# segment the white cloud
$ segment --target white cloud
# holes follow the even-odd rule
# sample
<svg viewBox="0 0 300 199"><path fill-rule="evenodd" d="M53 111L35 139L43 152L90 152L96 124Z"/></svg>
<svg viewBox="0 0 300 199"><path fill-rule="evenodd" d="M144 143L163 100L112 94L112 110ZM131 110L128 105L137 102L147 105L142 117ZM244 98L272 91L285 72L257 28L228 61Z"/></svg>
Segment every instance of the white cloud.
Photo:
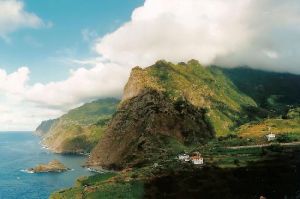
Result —
<svg viewBox="0 0 300 199"><path fill-rule="evenodd" d="M277 59L278 57L278 53L276 51L268 50L262 50L262 51L265 55L271 59Z"/></svg>
<svg viewBox="0 0 300 199"><path fill-rule="evenodd" d="M133 12L131 21L121 26L118 30L99 39L95 47L98 53L105 58L122 64L141 65L145 66L151 64L159 59L164 59L172 61L184 61L193 58L198 59L205 64L216 64L232 66L243 65L248 65L253 67L300 73L299 46L300 42L299 38L300 30L300 2L293 0L226 0L146 0L144 5Z"/></svg>
<svg viewBox="0 0 300 199"><path fill-rule="evenodd" d="M20 28L28 27L31 28L37 28L41 26L48 26L48 24L44 24L44 23L38 16L33 13L28 12L24 10L24 5L22 1L16 0L0 0L0 35L3 39L8 40L9 40L8 36L7 35L12 32Z"/></svg>
<svg viewBox="0 0 300 199"><path fill-rule="evenodd" d="M32 88L28 85L29 75L30 70L26 67L22 67L17 70L9 74L4 70L0 68L0 122L1 130L31 130L43 119L55 117L63 113L61 110L50 109L45 106L39 106L25 99L26 93Z"/></svg>
<svg viewBox="0 0 300 199"><path fill-rule="evenodd" d="M115 64L109 63L104 64L99 62L97 65L89 69L83 67L71 72L67 80L56 82L52 82L45 84L36 84L27 89L25 96L26 100L40 104L41 106L54 107L62 109L67 109L84 101L101 97L105 97L120 96L122 92L123 87L128 77L129 72L128 68L125 68Z"/></svg>
<svg viewBox="0 0 300 199"><path fill-rule="evenodd" d="M16 71L10 74L7 74L5 70L0 69L0 93L16 95L21 94L24 92L26 82L28 81L29 77L29 69L26 67L21 67Z"/></svg>
<svg viewBox="0 0 300 199"><path fill-rule="evenodd" d="M30 72L27 67L21 67L16 71L9 74L4 70L0 68L0 122L1 130L33 130L42 120L59 117L61 114L66 112L70 109L80 105L84 102L90 101L102 97L120 97L123 87L125 84L129 74L130 69L111 63L103 63L99 62L93 67L89 69L82 67L76 70L72 71L67 79L62 81L46 83L47 84L38 83L31 85L28 80Z"/></svg>

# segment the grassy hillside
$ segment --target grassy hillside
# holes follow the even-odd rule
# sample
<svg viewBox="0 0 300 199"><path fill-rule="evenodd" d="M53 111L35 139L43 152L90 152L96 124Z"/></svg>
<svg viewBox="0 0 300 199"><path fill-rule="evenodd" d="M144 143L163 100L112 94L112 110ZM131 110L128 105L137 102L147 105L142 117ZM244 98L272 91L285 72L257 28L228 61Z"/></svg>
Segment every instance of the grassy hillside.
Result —
<svg viewBox="0 0 300 199"><path fill-rule="evenodd" d="M272 132L272 133L276 134L276 141L281 142L289 142L300 141L300 118L294 119L288 119L274 118L272 119L267 119L260 122L246 124L241 126L238 130L237 132L239 137L245 138L249 138L255 141L256 144L268 143L265 136L270 133Z"/></svg>
<svg viewBox="0 0 300 199"><path fill-rule="evenodd" d="M296 133L300 134L300 119L267 119L257 123L252 123L241 126L239 130L241 136L248 137L261 137L271 132L275 134L292 133Z"/></svg>
<svg viewBox="0 0 300 199"><path fill-rule="evenodd" d="M286 119L300 119L300 107L296 107L298 108L293 108L289 110L286 116Z"/></svg>
<svg viewBox="0 0 300 199"><path fill-rule="evenodd" d="M89 125L104 122L102 123L106 123L111 117L114 112L115 112L117 104L119 103L119 100L112 98L108 98L106 99L102 99L89 103L84 104L84 105L74 109L71 110L65 115L61 117L66 121L80 125Z"/></svg>
<svg viewBox="0 0 300 199"><path fill-rule="evenodd" d="M239 90L254 99L256 103L260 106L264 108L271 109L279 114L281 114L288 109L287 105L300 105L300 94L299 90L300 86L300 76L292 74L284 73L279 73L263 71L242 67L240 68L228 69L221 69L226 76L236 85Z"/></svg>
<svg viewBox="0 0 300 199"><path fill-rule="evenodd" d="M257 106L254 100L238 90L238 89L226 75L217 67L203 67L197 60L192 60L187 63L174 64L166 61L159 61L154 65L144 69L138 68L133 69L130 79L125 88L123 100L128 99L138 93L144 88L150 88L161 91L164 91L171 100L175 101L179 99L185 99L195 106L204 108L208 111L207 115L217 135L225 135L241 123L248 121L248 108L256 109Z"/></svg>
<svg viewBox="0 0 300 199"><path fill-rule="evenodd" d="M82 106L69 111L68 113L50 123L44 122L37 128L37 132L39 129L48 130L43 133L43 143L47 145L50 149L56 152L73 153L89 152L97 143L102 136L108 122L111 118L115 111L119 101L115 99L110 98L108 99L103 99L88 103Z"/></svg>

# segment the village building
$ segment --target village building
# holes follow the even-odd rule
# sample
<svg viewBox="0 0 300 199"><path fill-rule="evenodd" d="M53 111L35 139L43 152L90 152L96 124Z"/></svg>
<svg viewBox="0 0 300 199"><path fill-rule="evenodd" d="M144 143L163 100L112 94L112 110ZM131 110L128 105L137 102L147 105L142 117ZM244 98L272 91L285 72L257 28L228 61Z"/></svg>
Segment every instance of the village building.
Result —
<svg viewBox="0 0 300 199"><path fill-rule="evenodd" d="M182 154L178 155L178 159L182 161L188 162L190 160L190 156L189 155L184 153L185 154Z"/></svg>
<svg viewBox="0 0 300 199"><path fill-rule="evenodd" d="M275 140L276 139L276 135L272 133L268 134L267 133L266 137L269 142Z"/></svg>
<svg viewBox="0 0 300 199"><path fill-rule="evenodd" d="M190 162L196 165L200 165L204 164L204 159L199 152L193 152L191 156L185 153L183 154L179 154L178 156L178 160L185 162Z"/></svg>
<svg viewBox="0 0 300 199"><path fill-rule="evenodd" d="M275 134L271 132L271 127L268 127L268 135L267 133L266 137L269 142L275 140L276 139L276 135Z"/></svg>
<svg viewBox="0 0 300 199"><path fill-rule="evenodd" d="M192 163L196 165L200 165L204 164L204 159L199 152L194 152L190 159Z"/></svg>

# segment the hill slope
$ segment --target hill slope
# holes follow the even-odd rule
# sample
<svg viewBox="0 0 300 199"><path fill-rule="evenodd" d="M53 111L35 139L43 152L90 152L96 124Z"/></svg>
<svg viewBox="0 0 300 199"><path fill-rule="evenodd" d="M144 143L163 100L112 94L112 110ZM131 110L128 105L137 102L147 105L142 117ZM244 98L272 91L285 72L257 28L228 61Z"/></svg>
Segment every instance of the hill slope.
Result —
<svg viewBox="0 0 300 199"><path fill-rule="evenodd" d="M43 143L51 150L58 153L74 153L89 152L97 143L101 137L108 121L109 121L115 111L119 101L115 99L103 99L88 103L82 106L75 109L71 110L66 114L57 119L42 122L36 130L36 134L43 136Z"/></svg>
<svg viewBox="0 0 300 199"><path fill-rule="evenodd" d="M280 73L257 70L245 67L238 68L228 69L224 68L220 68L226 76L228 78L236 85L239 90L254 99L257 104L262 107L270 110L271 109L278 114L283 114L288 110L290 105L300 105L300 76L292 74L286 73Z"/></svg>

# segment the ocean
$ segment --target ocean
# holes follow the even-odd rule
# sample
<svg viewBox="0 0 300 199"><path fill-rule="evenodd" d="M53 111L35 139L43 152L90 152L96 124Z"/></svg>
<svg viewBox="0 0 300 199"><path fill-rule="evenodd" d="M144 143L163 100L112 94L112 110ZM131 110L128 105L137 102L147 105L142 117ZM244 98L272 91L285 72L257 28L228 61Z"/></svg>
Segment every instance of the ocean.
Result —
<svg viewBox="0 0 300 199"><path fill-rule="evenodd" d="M28 132L2 132L0 135L0 199L45 199L50 196L51 192L72 186L78 177L90 175L93 174L80 166L84 164L86 157L82 156L53 154L40 146L40 138ZM24 170L28 168L33 167L41 163L47 163L55 158L73 170L62 173L46 173L34 174L26 173Z"/></svg>

